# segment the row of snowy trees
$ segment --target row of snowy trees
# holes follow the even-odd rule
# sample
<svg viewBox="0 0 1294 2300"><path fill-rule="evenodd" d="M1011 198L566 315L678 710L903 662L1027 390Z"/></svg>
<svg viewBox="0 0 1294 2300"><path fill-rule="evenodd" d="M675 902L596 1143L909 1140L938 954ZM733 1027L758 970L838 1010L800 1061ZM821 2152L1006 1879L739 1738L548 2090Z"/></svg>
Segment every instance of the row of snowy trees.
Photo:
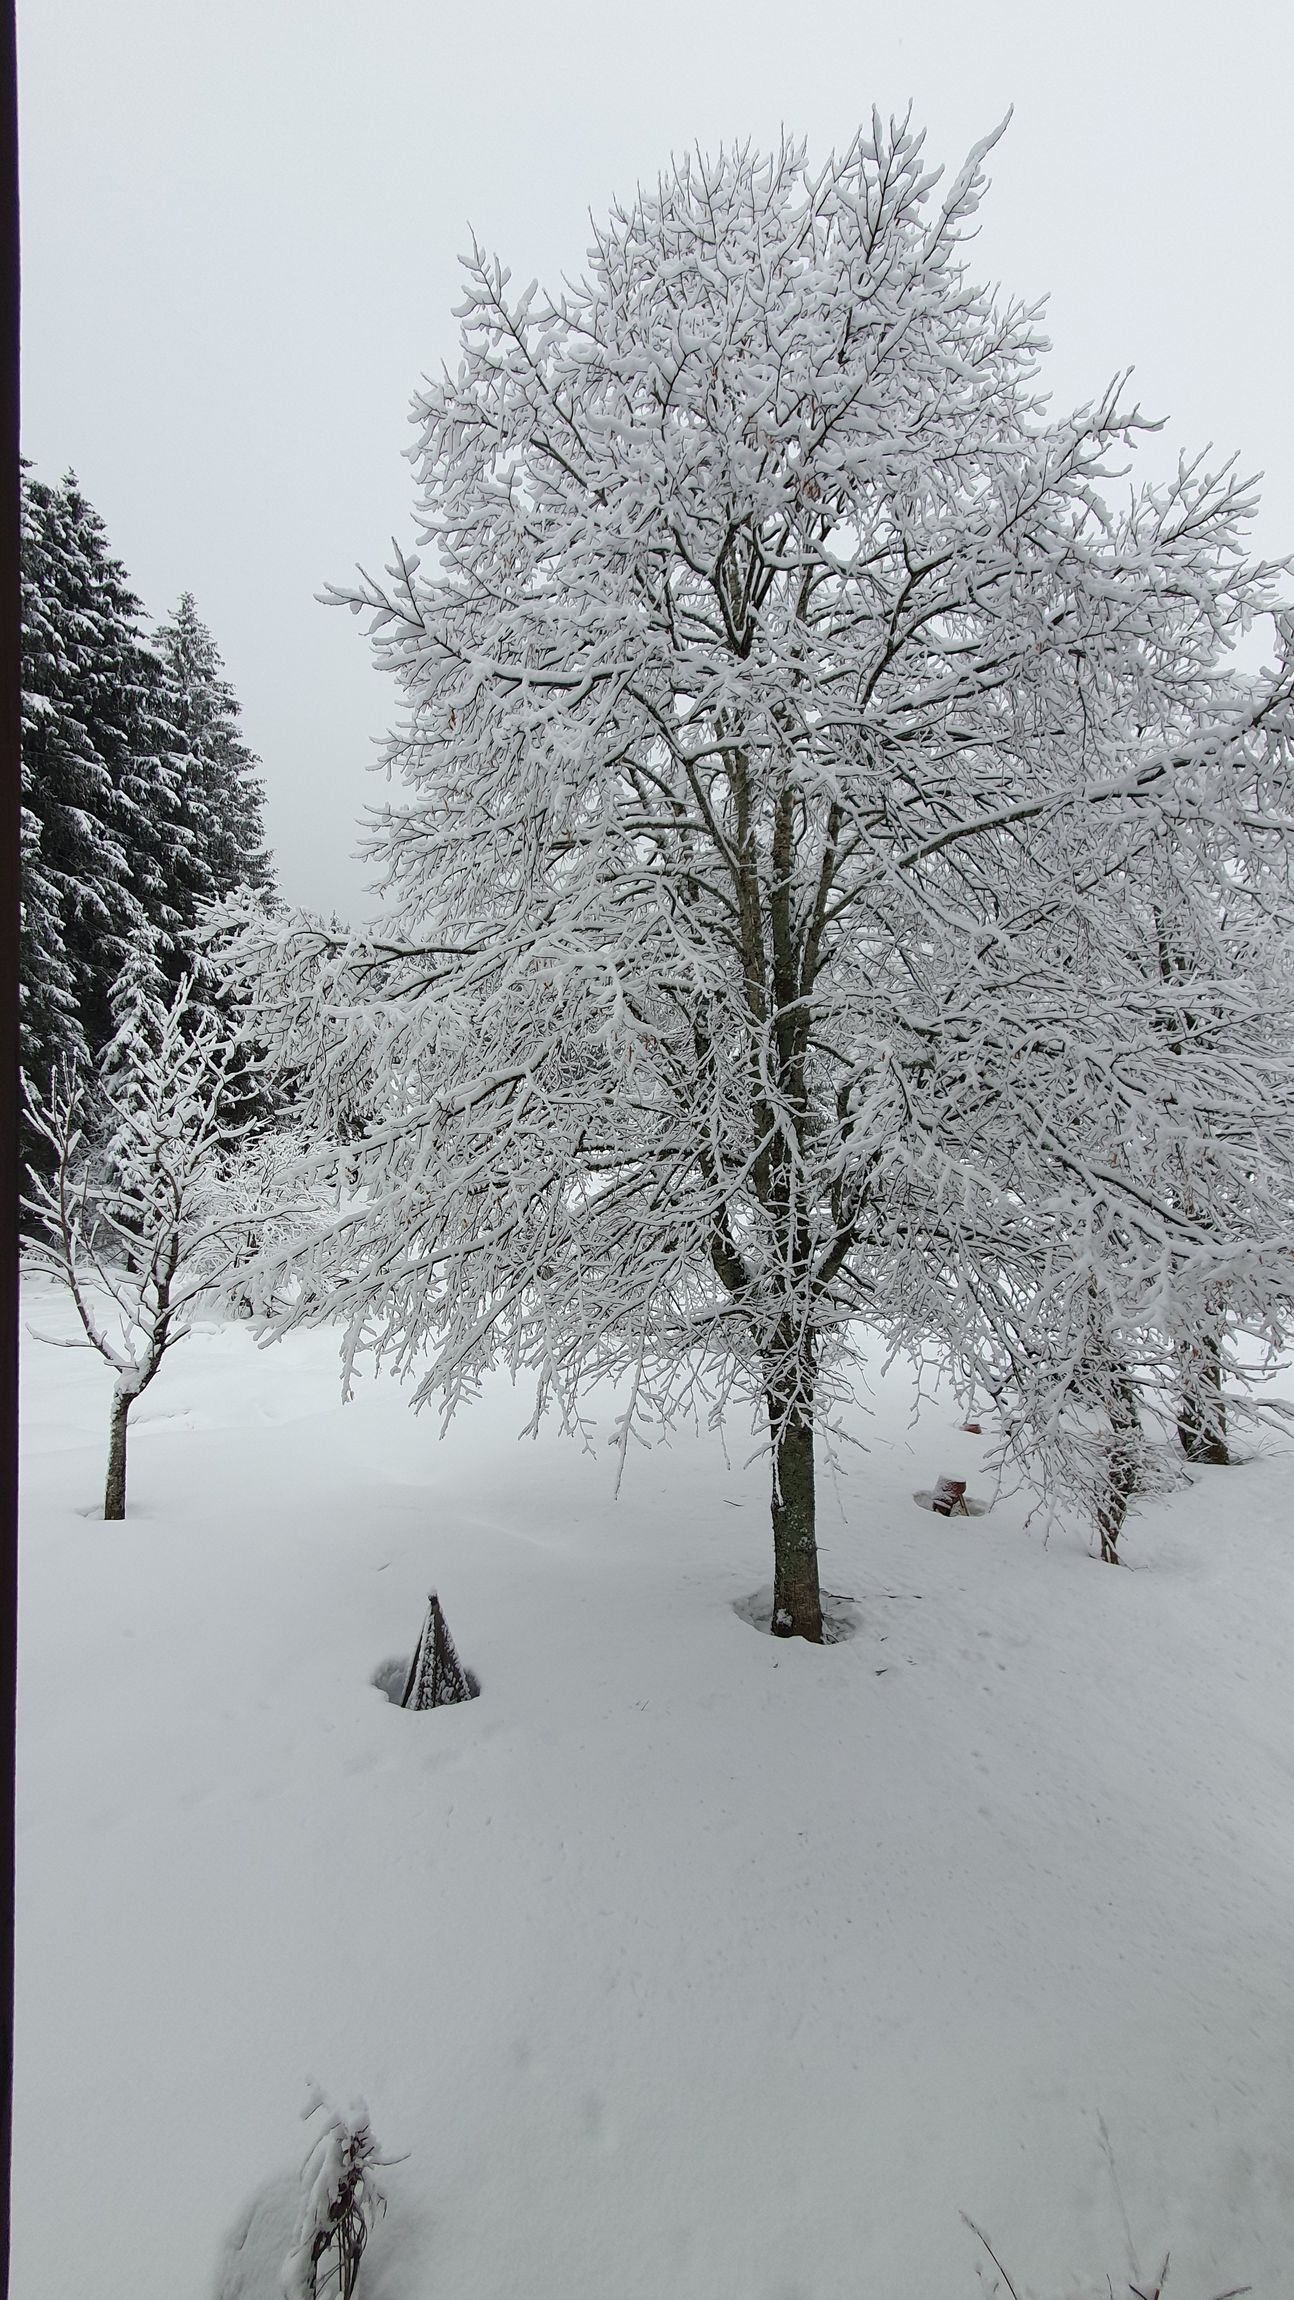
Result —
<svg viewBox="0 0 1294 2300"><path fill-rule="evenodd" d="M43 1087L56 1065L94 1062L116 1031L111 997L126 964L147 955L160 983L173 991L197 963L196 929L204 905L244 888L265 895L272 887L258 765L239 733L239 708L210 635L186 593L171 619L151 633L100 520L70 474L54 488L25 473L22 506L23 633L22 816L22 1059L27 1078Z"/></svg>

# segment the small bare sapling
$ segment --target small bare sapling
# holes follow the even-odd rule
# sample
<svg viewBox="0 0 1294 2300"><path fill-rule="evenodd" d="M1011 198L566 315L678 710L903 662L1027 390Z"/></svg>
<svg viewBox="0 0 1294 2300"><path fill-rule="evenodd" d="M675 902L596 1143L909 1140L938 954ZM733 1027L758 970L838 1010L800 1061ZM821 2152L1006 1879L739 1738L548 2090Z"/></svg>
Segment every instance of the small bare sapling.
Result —
<svg viewBox="0 0 1294 2300"><path fill-rule="evenodd" d="M190 1328L194 1307L231 1259L230 1224L213 1200L213 1182L242 1129L227 1116L244 1060L222 1017L196 1005L187 979L170 999L141 961L124 982L117 1033L93 1071L63 1067L42 1097L29 1088L29 1120L43 1147L43 1165L32 1176L27 1208L35 1223L29 1258L68 1288L82 1333L58 1346L94 1348L115 1373L103 1517L114 1521L125 1517L127 1424L131 1409L155 1377L166 1355Z"/></svg>

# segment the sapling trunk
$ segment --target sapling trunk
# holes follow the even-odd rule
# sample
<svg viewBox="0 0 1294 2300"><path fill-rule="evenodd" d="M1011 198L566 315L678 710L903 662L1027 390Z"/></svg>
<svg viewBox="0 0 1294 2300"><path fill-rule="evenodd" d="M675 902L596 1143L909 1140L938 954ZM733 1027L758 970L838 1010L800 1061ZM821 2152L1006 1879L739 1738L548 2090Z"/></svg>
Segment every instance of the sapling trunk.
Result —
<svg viewBox="0 0 1294 2300"><path fill-rule="evenodd" d="M772 1507L775 1570L772 1629L777 1636L799 1636L818 1644L824 1641L817 1552L814 1435L812 1418L801 1410L782 1408L777 1400L769 1398L769 1410L773 1444L774 1484Z"/></svg>
<svg viewBox="0 0 1294 2300"><path fill-rule="evenodd" d="M104 1508L104 1521L121 1521L126 1515L127 1424L135 1392L118 1388L114 1391L110 1419L110 1436Z"/></svg>

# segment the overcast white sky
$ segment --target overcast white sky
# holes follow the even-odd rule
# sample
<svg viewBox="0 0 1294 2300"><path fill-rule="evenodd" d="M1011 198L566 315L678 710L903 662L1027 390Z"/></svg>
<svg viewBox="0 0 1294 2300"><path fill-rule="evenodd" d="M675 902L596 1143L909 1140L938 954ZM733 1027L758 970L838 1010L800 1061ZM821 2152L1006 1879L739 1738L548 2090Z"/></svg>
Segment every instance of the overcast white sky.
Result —
<svg viewBox="0 0 1294 2300"><path fill-rule="evenodd" d="M1290 438L1293 11L1284 0L1091 0L1083 7L1040 0L683 0L474 0L19 0L24 199L25 446L46 479L74 466L151 613L192 589L224 655L267 774L270 834L288 898L357 918L368 909L355 826L382 789L365 771L390 706L356 621L313 600L409 527L408 405L420 375L455 355L456 260L472 225L523 282L581 269L589 219L684 145L797 132L822 156L871 113L915 107L933 157L951 164L1013 104L1015 120L994 156L976 269L1014 293L1051 292L1052 388L1059 403L1086 398L1130 364L1144 407L1171 420L1160 455L1209 442L1267 474L1258 540L1273 555L1294 551L1294 442Z"/></svg>

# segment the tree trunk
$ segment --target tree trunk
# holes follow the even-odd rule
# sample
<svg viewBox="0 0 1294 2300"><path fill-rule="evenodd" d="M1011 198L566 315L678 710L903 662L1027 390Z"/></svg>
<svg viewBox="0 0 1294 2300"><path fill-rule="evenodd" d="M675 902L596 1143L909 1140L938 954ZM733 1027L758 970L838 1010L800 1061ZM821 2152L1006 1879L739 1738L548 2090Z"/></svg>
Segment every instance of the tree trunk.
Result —
<svg viewBox="0 0 1294 2300"><path fill-rule="evenodd" d="M1137 1488L1137 1443L1140 1425L1134 1386L1126 1377L1115 1377L1109 1407L1111 1431L1104 1478L1097 1500L1096 1517L1102 1561L1119 1564L1118 1546L1130 1498Z"/></svg>
<svg viewBox="0 0 1294 2300"><path fill-rule="evenodd" d="M125 1518L126 1479L127 1420L134 1393L114 1391L110 1422L110 1438L104 1509L104 1521L119 1521Z"/></svg>
<svg viewBox="0 0 1294 2300"><path fill-rule="evenodd" d="M824 1641L816 1539L814 1436L812 1417L794 1409L786 1411L777 1400L769 1398L769 1410L773 1444L774 1482L772 1506L775 1570L772 1630L777 1636L799 1636L817 1644Z"/></svg>
<svg viewBox="0 0 1294 2300"><path fill-rule="evenodd" d="M1179 1442L1186 1459L1195 1465L1228 1466L1231 1460L1228 1447L1220 1336L1208 1334L1187 1345L1184 1355L1184 1378L1177 1425Z"/></svg>

